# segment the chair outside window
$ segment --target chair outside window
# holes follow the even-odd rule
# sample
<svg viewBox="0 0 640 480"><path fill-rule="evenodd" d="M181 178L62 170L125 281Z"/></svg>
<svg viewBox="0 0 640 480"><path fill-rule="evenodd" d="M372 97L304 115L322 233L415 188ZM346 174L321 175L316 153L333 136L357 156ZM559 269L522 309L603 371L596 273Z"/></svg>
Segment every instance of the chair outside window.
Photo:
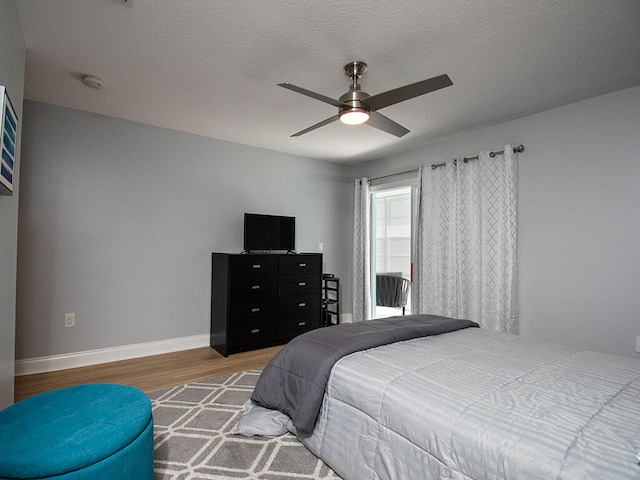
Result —
<svg viewBox="0 0 640 480"><path fill-rule="evenodd" d="M386 272L376 274L376 306L380 306L402 308L402 313L404 316L411 284L410 280L403 278L401 272Z"/></svg>

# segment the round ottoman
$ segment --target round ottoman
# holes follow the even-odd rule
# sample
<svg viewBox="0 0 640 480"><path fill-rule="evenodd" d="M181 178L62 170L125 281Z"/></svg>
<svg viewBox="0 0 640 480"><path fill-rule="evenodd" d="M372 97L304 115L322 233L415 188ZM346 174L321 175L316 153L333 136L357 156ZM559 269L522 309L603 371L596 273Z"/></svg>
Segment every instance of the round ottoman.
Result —
<svg viewBox="0 0 640 480"><path fill-rule="evenodd" d="M137 388L111 384L91 384L77 386L43 393L17 403L0 412L0 479L121 480L153 480L153 422L150 399Z"/></svg>

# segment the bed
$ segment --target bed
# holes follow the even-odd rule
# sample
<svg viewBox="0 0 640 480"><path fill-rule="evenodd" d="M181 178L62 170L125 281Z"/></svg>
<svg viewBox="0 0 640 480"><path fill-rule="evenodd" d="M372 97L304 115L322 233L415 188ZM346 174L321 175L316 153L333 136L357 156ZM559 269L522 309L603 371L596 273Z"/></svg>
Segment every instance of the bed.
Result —
<svg viewBox="0 0 640 480"><path fill-rule="evenodd" d="M640 360L580 350L557 344L527 341L517 336L486 331L479 328L462 328L454 331L395 342L351 353L337 360L330 373L314 428L306 433L288 423L289 427L308 448L346 480L377 479L640 479Z"/></svg>

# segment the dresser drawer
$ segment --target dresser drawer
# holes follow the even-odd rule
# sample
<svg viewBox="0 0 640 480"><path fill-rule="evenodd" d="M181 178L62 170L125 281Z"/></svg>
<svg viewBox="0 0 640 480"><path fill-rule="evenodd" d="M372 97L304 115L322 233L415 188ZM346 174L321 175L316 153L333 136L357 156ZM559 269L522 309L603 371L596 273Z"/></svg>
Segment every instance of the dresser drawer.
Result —
<svg viewBox="0 0 640 480"><path fill-rule="evenodd" d="M280 257L280 274L283 275L311 274L320 274L322 270L322 255L309 255L301 254L299 255L288 255Z"/></svg>
<svg viewBox="0 0 640 480"><path fill-rule="evenodd" d="M286 318L291 317L301 316L309 314L317 316L320 309L321 299L320 295L304 295L300 296L289 296L281 298L278 306L277 313L279 315Z"/></svg>
<svg viewBox="0 0 640 480"><path fill-rule="evenodd" d="M300 316L288 318L279 325L279 330L285 334L294 336L319 327L320 325L317 314L313 315L309 314Z"/></svg>
<svg viewBox="0 0 640 480"><path fill-rule="evenodd" d="M273 338L279 334L280 330L277 326L269 322L256 321L252 321L241 324L230 324L228 332L228 342L231 344L245 344L257 342Z"/></svg>
<svg viewBox="0 0 640 480"><path fill-rule="evenodd" d="M254 277L232 277L230 280L230 289L229 294L232 299L243 298L249 298L270 297L278 295L278 276L256 276Z"/></svg>
<svg viewBox="0 0 640 480"><path fill-rule="evenodd" d="M252 320L268 320L279 314L281 310L280 306L270 298L247 298L231 299L229 306L229 322L232 324L240 323Z"/></svg>
<svg viewBox="0 0 640 480"><path fill-rule="evenodd" d="M277 256L271 255L254 255L249 254L245 255L235 255L230 257L230 273L232 277L245 277L266 276L270 275L274 276L278 275L278 260Z"/></svg>
<svg viewBox="0 0 640 480"><path fill-rule="evenodd" d="M319 293L321 286L321 280L319 275L288 275L280 277L280 295L301 295Z"/></svg>

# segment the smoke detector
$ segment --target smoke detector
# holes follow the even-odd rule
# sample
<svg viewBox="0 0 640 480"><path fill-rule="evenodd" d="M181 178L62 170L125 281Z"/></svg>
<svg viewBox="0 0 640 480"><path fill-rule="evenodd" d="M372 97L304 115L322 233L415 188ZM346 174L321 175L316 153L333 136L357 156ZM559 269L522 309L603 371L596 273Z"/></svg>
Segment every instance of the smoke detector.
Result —
<svg viewBox="0 0 640 480"><path fill-rule="evenodd" d="M82 82L86 87L94 89L102 89L104 85L104 84L103 80L94 76L90 75L86 75L82 77Z"/></svg>

